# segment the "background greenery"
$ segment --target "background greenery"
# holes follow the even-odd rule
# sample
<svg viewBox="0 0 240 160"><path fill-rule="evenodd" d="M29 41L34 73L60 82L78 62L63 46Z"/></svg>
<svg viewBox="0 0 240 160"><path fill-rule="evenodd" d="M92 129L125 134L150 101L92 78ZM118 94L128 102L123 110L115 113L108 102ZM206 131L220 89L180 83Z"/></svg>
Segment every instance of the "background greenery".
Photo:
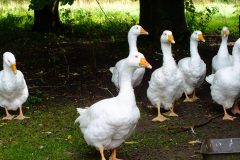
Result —
<svg viewBox="0 0 240 160"><path fill-rule="evenodd" d="M60 10L60 16L63 23L68 27L67 32L76 35L81 35L81 37L86 37L95 38L100 37L117 38L114 36L121 36L122 33L129 29L131 25L138 23L139 19L139 1L123 0L101 0L99 1L106 15L106 17L95 0L77 0L71 5L61 5ZM185 0L186 16L188 26L190 30L201 30L207 34L217 34L224 24L229 27L232 35L236 37L238 36L238 17L240 8L239 3L235 0ZM31 30L33 23L33 11L29 9L29 1L23 0L4 0L0 2L0 32L2 31L25 30L23 31Z"/></svg>

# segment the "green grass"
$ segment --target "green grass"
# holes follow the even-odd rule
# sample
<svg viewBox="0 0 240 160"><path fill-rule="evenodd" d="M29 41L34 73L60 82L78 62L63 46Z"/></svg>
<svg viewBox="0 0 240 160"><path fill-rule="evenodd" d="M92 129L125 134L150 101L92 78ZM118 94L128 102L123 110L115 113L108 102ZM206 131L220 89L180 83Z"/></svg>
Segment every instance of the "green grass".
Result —
<svg viewBox="0 0 240 160"><path fill-rule="evenodd" d="M84 140L78 125L74 125L74 121L78 115L76 111L76 104L68 100L62 100L60 101L56 100L46 101L45 104L36 106L26 105L30 109L25 109L25 115L29 116L32 118L21 121L16 120L8 121L4 121L0 120L0 146L1 150L0 155L0 159L7 160L23 159L26 160L37 160L56 159L67 160L71 159L92 160L99 159L100 156L94 147L88 146ZM125 159L129 159L134 153L144 148L145 152L150 152L153 150L161 148L161 151L170 150L175 144L183 142L187 144L188 134L183 132L181 133L171 134L166 127L176 122L169 121L162 126L156 123L140 132L135 132L119 149L119 153L120 157L125 157ZM146 113L142 112L140 123L146 121L150 121L149 117ZM108 157L110 153L106 151L106 157ZM3 110L1 110L0 115L3 116Z"/></svg>
<svg viewBox="0 0 240 160"><path fill-rule="evenodd" d="M139 20L139 2L137 1L133 2L129 0L122 0L121 2L117 1L110 3L107 1L100 1L102 7L107 16L106 17L95 1L89 1L88 3L80 1L76 1L72 6L67 5L63 6L60 6L60 15L62 22L71 28L68 32L72 35L77 36L86 37L92 39L100 39L105 38L114 40L120 37L125 37L125 34L123 35L133 24L137 24ZM33 23L33 11L28 9L29 2L25 1L20 4L18 4L13 1L9 3L0 3L0 36L3 37L6 35L11 34L11 32L23 32L31 30ZM220 11L216 14L214 14L209 23L204 31L207 34L219 34L219 30L225 25L229 27L231 32L234 37L238 37L238 15L233 12L237 9L234 4L220 3L203 3L195 2L196 11L201 11L205 9L205 7L215 7ZM199 29L197 26L193 28Z"/></svg>
<svg viewBox="0 0 240 160"><path fill-rule="evenodd" d="M5 160L10 159L64 159L71 159L70 157L74 155L78 155L78 151L79 152L87 151L87 147L82 147L86 145L81 135L77 125L74 125L74 120L77 116L74 105L65 105L48 104L47 108L44 106L32 107L25 113L32 117L23 121L19 121L15 120L9 122L5 122L1 121L1 130L0 135L1 139L0 148L2 149L0 153L0 158Z"/></svg>
<svg viewBox="0 0 240 160"><path fill-rule="evenodd" d="M220 11L214 15L213 16L209 22L205 30L206 34L219 34L223 26L228 26L230 30L231 34L231 36L236 37L238 37L238 32L239 34L238 28L239 22L238 18L238 14L236 13L237 9L236 5L234 3L230 4L226 3L211 3L207 2L209 3L197 3L195 4L198 11L203 10L204 10L205 7L215 7Z"/></svg>

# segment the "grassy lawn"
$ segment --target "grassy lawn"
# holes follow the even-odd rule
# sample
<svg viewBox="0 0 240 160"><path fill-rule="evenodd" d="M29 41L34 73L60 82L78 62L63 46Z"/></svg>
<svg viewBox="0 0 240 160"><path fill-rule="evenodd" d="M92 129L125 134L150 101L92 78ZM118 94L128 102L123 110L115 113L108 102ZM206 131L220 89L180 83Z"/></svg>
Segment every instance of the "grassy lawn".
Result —
<svg viewBox="0 0 240 160"><path fill-rule="evenodd" d="M54 101L46 101L45 104L35 106L27 105L27 109L25 109L25 114L31 116L31 119L26 119L22 121L15 120L9 121L4 121L0 120L0 146L1 150L0 155L0 159L7 160L14 160L18 159L31 160L61 159L62 160L76 159L87 160L95 160L100 158L99 153L92 147L88 146L84 140L79 128L74 122L77 116L75 103L68 100L59 100L62 102ZM127 159L134 159L133 157L139 152L144 152L143 156L148 156L146 153L156 150L161 150L161 152L168 151L178 143L186 143L189 138L188 134L184 133L171 134L167 129L167 126L170 126L174 123L180 124L184 122L176 120L167 122L162 125L154 124L150 122L150 117L146 112L142 112L141 119L139 124L145 125L144 123L151 123L151 125L146 125L142 131L142 127L138 128L136 132L132 135L130 139L121 146L119 150L119 157ZM106 158L111 154L106 151ZM3 116L3 110L1 110L0 115Z"/></svg>
<svg viewBox="0 0 240 160"><path fill-rule="evenodd" d="M85 144L78 129L77 125L74 125L74 119L76 116L75 106L70 104L64 105L55 104L48 103L47 106L43 105L39 106L31 106L29 110L25 113L32 117L23 121L19 121L15 120L9 122L5 122L1 121L0 143L0 147L2 150L0 153L0 159L54 159L68 159L79 152L86 152L88 149Z"/></svg>

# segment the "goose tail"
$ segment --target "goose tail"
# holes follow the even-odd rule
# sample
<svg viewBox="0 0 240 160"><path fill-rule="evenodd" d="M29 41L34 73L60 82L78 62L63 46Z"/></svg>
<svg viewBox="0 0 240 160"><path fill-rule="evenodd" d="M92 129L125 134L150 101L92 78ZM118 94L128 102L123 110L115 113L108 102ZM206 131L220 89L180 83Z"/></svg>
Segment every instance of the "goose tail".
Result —
<svg viewBox="0 0 240 160"><path fill-rule="evenodd" d="M215 74L212 74L208 76L204 79L210 84L212 84Z"/></svg>
<svg viewBox="0 0 240 160"><path fill-rule="evenodd" d="M87 110L87 108L77 108L77 111L80 114L80 116L76 119L74 123L76 124L76 123L80 123L82 116L84 116ZM83 115L81 116L81 115Z"/></svg>
<svg viewBox="0 0 240 160"><path fill-rule="evenodd" d="M112 74L113 73L115 68L116 67L110 67L109 70Z"/></svg>

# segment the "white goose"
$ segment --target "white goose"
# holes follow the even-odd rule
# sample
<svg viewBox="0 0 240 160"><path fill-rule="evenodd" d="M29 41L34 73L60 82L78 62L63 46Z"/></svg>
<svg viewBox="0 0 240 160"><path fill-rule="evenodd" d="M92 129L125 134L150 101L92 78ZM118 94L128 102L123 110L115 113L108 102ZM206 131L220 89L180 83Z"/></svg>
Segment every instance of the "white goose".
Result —
<svg viewBox="0 0 240 160"><path fill-rule="evenodd" d="M159 121L161 122L166 120L167 118L162 115L160 111L160 107L162 107L166 110L170 110L171 111L164 115L173 116L178 116L173 110L174 106L174 102L180 98L183 92L182 87L183 79L183 75L179 69L178 70L177 65L172 55L171 47L171 43L175 43L173 37L172 32L170 31L164 31L162 35L161 36L161 47L163 54L163 63L162 67L157 69L152 73L151 78L149 82L149 86L147 90L147 96L151 103L157 107L158 111L158 116L151 121Z"/></svg>
<svg viewBox="0 0 240 160"><path fill-rule="evenodd" d="M201 58L198 52L198 42L201 41L205 42L201 31L194 31L191 36L190 39L190 51L191 57L186 57L182 59L178 62L178 66L179 68L182 72L184 76L184 84L183 82L184 91L186 98L184 101L185 102L192 102L198 99L198 98L195 93L195 88L199 87L203 82L206 74L206 65L202 59ZM187 96L192 93L192 97Z"/></svg>
<svg viewBox="0 0 240 160"><path fill-rule="evenodd" d="M228 36L230 32L229 31L228 27L223 27L221 31L221 33L222 41L219 49L217 55L214 56L212 60L212 74L213 74L218 70L225 67L232 65L232 55L229 54L227 44Z"/></svg>
<svg viewBox="0 0 240 160"><path fill-rule="evenodd" d="M2 118L5 120L10 120L14 118L8 111L9 110L17 110L19 107L19 115L14 119L19 119L21 120L25 118L29 118L30 117L25 117L22 112L22 104L27 100L28 96L29 95L27 86L23 75L22 72L16 69L16 62L15 58L13 54L9 52L5 52L3 55L3 69L0 73L0 106L5 108L6 114L6 116Z"/></svg>
<svg viewBox="0 0 240 160"><path fill-rule="evenodd" d="M206 78L207 82L211 84L211 93L212 99L223 107L224 111L224 115L223 120L234 120L235 117L230 116L227 112L226 109L232 108L234 102L238 97L240 93L240 37L235 43L232 51L233 61L232 65L218 70L216 73L211 75ZM239 112L239 108L237 106L238 110Z"/></svg>
<svg viewBox="0 0 240 160"><path fill-rule="evenodd" d="M136 68L143 67L151 68L151 66L146 60L142 54L138 52L136 52L129 55L124 62L123 66L119 72L119 76L120 90L118 96L112 98L104 99L94 104L88 108L83 109L79 108L77 110L80 116L74 121L80 123L80 128L84 136L85 141L90 145L96 147L100 152L102 160L105 160L104 150L109 149L113 150L111 155L110 160L117 160L116 155L116 148L120 146L125 140L125 139L129 137L133 131L140 117L140 113L138 108L136 104L135 96L131 81L133 73Z"/></svg>
<svg viewBox="0 0 240 160"><path fill-rule="evenodd" d="M148 35L148 31L147 33L140 25L135 25L131 27L128 33L128 38L129 50L129 54L133 53L138 52L137 45L137 37L140 35ZM119 86L119 75L120 69L126 59L127 58L121 59L123 60L118 61L114 67L110 67L109 71L110 70L112 74L112 79L111 79L114 84L117 88L121 88ZM134 72L132 78L132 83L134 88L140 84L143 78L145 72L145 68L137 68Z"/></svg>

